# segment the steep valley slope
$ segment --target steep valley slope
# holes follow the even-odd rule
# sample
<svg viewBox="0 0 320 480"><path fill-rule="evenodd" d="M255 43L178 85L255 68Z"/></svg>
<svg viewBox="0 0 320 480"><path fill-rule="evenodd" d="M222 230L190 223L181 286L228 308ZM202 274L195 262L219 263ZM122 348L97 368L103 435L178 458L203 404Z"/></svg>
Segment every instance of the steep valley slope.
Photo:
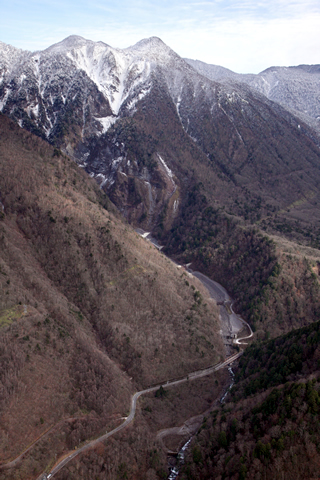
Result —
<svg viewBox="0 0 320 480"><path fill-rule="evenodd" d="M257 344L244 355L229 405L218 408L205 420L192 446L181 478L282 478L289 461L288 478L316 478L319 459L318 420L319 407L318 322L320 318L320 212L319 208L320 154L318 133L309 125L249 83L231 76L226 83L182 59L158 38L146 39L124 50L72 36L42 52L23 52L0 43L1 76L0 99L0 177L0 313L2 374L0 440L3 463L11 460L54 425L17 467L0 470L0 479L32 479L67 451L119 424L127 414L132 393L149 385L185 374L223 359L224 349L219 333L218 310L201 285L135 232L133 226L152 232L171 258L220 282L235 300L233 306L252 326ZM98 478L102 480L124 478L156 480L167 475L165 451L156 437L158 429L181 425L189 417L209 408L227 383L225 373L189 386L141 399L135 424L58 472L57 479ZM265 365L269 365L274 379L266 378ZM274 72L284 78L288 75L280 69ZM295 71L301 81L303 67ZM273 78L272 70L261 77Z"/></svg>
<svg viewBox="0 0 320 480"><path fill-rule="evenodd" d="M129 408L132 393L150 384L178 377L220 360L224 355L219 329L217 308L198 281L189 277L121 219L114 206L82 169L47 143L19 127L1 114L0 119L0 194L1 198L0 243L0 280L1 284L0 311L1 339L1 461L5 463L13 459L39 437L53 427L20 463L13 468L0 470L1 479L33 479L57 458L83 441L119 424ZM91 452L96 458L95 465L106 464L105 478L115 478L125 458L130 459L132 479L137 471L157 471L149 465L148 452L158 448L155 438L143 418L120 440L112 440L113 449L106 455L99 458L99 451ZM131 435L138 436L133 446L130 440ZM164 463L160 449L159 467Z"/></svg>
<svg viewBox="0 0 320 480"><path fill-rule="evenodd" d="M289 480L315 479L319 477L320 468L319 463L320 454L319 419L320 397L319 367L320 323L316 323L265 343L249 347L242 357L236 372L235 384L225 404L220 408L214 410L204 421L188 452L187 458L180 477L182 480L203 479L237 479L242 480L270 478L277 480L285 478Z"/></svg>

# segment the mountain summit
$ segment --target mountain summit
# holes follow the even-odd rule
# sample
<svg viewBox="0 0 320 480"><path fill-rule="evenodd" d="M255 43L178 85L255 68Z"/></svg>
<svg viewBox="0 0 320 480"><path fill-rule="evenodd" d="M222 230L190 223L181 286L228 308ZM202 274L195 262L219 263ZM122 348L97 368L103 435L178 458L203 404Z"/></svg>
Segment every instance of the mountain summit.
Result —
<svg viewBox="0 0 320 480"><path fill-rule="evenodd" d="M168 232L181 213L188 189L197 182L201 182L211 198L214 189L214 201L234 215L255 219L284 209L305 197L308 207L318 196L319 173L317 167L319 160L319 141L315 131L279 104L269 100L266 95L275 100L280 76L285 85L294 85L292 74L301 80L309 75L317 78L317 70L304 68L266 71L257 77L237 76L226 70L227 81L223 79L223 70L182 59L157 37L145 39L126 49L116 49L102 42L94 42L78 36L71 36L41 52L25 52L3 44L0 45L0 110L12 118L22 127L31 131L67 153L92 176L96 178L128 220L149 230L158 229ZM301 111L303 95L295 100ZM291 210L293 218L300 221L300 215ZM279 103L285 103L285 94L280 94ZM306 171L304 178L295 172Z"/></svg>
<svg viewBox="0 0 320 480"><path fill-rule="evenodd" d="M301 113L312 83L316 91L318 66L267 69L258 76L240 76L227 70L183 59L157 38L146 39L127 49L118 49L73 35L43 51L28 52L0 43L0 286L0 326L5 333L0 337L1 372L0 406L3 413L0 426L1 478L36 478L63 456L67 461L58 478L144 478L151 480L167 477L162 440L165 426L170 430L169 450L178 449L177 433L189 432L189 428L170 429L214 405L215 411L204 417L184 473L194 478L224 475L245 478L249 465L251 478L271 478L286 471L288 457L297 453L290 479L311 478L319 467L319 440L313 435L320 402L319 383L304 376L319 377L319 326L274 340L278 336L320 319L320 143L318 133ZM228 381L221 369L214 378L196 380L188 374L218 362L231 338L220 338L217 307L193 275L181 265L206 274L223 285L235 301L227 307L241 313L254 331L254 339L273 341L250 349L243 362L241 377L247 371L248 381L238 383L231 408L218 407L216 400ZM117 427L129 416L131 394L156 383L157 393L141 397L134 423L121 433ZM117 433L106 444L88 443L89 450L70 453L90 438L106 438L106 431ZM164 249L160 252L128 225L152 233ZM166 382L184 375L187 383L171 393ZM240 391L259 395L235 406ZM260 388L278 387L269 397ZM262 363L268 371L258 375ZM297 478L297 461L303 467ZM316 99L313 113L318 116Z"/></svg>

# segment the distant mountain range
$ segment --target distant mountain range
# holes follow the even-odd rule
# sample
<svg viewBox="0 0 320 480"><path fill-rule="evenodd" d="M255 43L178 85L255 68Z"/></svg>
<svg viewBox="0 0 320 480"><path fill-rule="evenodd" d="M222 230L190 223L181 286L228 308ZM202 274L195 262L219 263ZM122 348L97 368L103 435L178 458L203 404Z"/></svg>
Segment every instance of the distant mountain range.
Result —
<svg viewBox="0 0 320 480"><path fill-rule="evenodd" d="M28 52L0 43L0 288L0 354L1 362L0 414L0 471L3 479L37 477L80 444L118 426L127 414L132 393L149 385L184 375L220 361L224 354L217 306L200 283L182 265L201 271L223 284L234 300L233 308L251 324L256 344L243 356L230 408L217 405L228 383L227 371L171 391L166 388L139 400L139 411L133 424L106 444L101 443L73 461L59 473L61 479L101 478L144 478L154 480L167 477L166 452L156 433L161 429L175 427L201 412L207 412L187 455L183 475L188 477L272 478L312 479L319 469L319 386L319 349L320 298L320 199L319 66L273 67L257 75L239 75L224 68L181 58L158 38L146 39L124 50L72 36L41 52ZM130 226L150 232L164 248L159 252ZM168 441L171 450L179 447L179 438L172 434ZM169 254L179 266L162 254Z"/></svg>
<svg viewBox="0 0 320 480"><path fill-rule="evenodd" d="M222 82L233 81L247 84L255 89L264 95L269 99L278 103L308 124L319 132L320 130L320 65L303 65L287 67L271 67L256 75L252 74L238 74L219 66L207 64L197 60L185 59L191 66L204 76L214 81Z"/></svg>
<svg viewBox="0 0 320 480"><path fill-rule="evenodd" d="M307 203L308 212L317 199L320 178L319 161L319 138L314 127L318 121L319 67L272 68L258 75L238 75L226 69L181 58L158 38L152 37L123 50L113 48L101 42L93 42L77 36L72 36L40 52L28 52L0 43L0 110L20 125L60 148L95 178L130 222L149 230L160 228L166 233L178 219L191 185L202 181L206 193L216 204L234 215L255 220L300 202ZM301 213L290 207L293 219L301 221ZM312 220L319 221L318 214Z"/></svg>

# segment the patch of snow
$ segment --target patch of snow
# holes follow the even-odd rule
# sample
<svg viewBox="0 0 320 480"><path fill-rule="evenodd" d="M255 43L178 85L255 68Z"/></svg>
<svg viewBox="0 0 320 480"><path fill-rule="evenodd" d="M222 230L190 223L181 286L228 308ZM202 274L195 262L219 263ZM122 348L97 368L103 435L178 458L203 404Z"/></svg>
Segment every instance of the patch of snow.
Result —
<svg viewBox="0 0 320 480"><path fill-rule="evenodd" d="M41 83L40 64L40 53L37 53L31 57L32 62L33 72L37 80L39 91L41 90Z"/></svg>
<svg viewBox="0 0 320 480"><path fill-rule="evenodd" d="M32 105L29 107L27 109L28 116L31 118L31 113L33 114L35 118L38 118L39 112L39 104L35 104L37 105Z"/></svg>
<svg viewBox="0 0 320 480"><path fill-rule="evenodd" d="M231 103L235 103L237 100L238 96L234 90L231 94L229 93L226 95L229 102Z"/></svg>
<svg viewBox="0 0 320 480"><path fill-rule="evenodd" d="M158 157L164 167L166 171L166 172L171 179L173 180L173 176L172 172L167 165L161 156L158 153Z"/></svg>
<svg viewBox="0 0 320 480"><path fill-rule="evenodd" d="M5 94L2 100L0 100L0 110L1 112L6 104L8 98L11 92L11 89L7 89Z"/></svg>
<svg viewBox="0 0 320 480"><path fill-rule="evenodd" d="M218 105L219 107L223 112L229 120L232 125L233 125L238 136L241 142L244 144L243 138L238 130L236 125L234 121L230 115L228 115L228 114L219 102Z"/></svg>
<svg viewBox="0 0 320 480"><path fill-rule="evenodd" d="M24 73L20 76L19 81L19 83L22 84L27 77Z"/></svg>
<svg viewBox="0 0 320 480"><path fill-rule="evenodd" d="M105 117L99 118L95 117L96 120L100 122L103 128L102 134L106 133L112 125L116 122L117 118L118 117L112 116L107 116L109 117Z"/></svg>
<svg viewBox="0 0 320 480"><path fill-rule="evenodd" d="M108 181L108 177L104 175L101 173L97 175L96 174L96 179L99 184L100 188L104 188L103 187Z"/></svg>
<svg viewBox="0 0 320 480"><path fill-rule="evenodd" d="M182 120L180 114L180 107L181 101L182 99L180 93L179 95L176 102L176 107L178 116L182 124Z"/></svg>
<svg viewBox="0 0 320 480"><path fill-rule="evenodd" d="M127 106L128 110L132 110L136 104L140 101L150 92L151 88L151 87L147 88L142 89L140 93L127 104Z"/></svg>
<svg viewBox="0 0 320 480"><path fill-rule="evenodd" d="M123 157L121 156L119 157L118 157L112 161L112 171L114 171L119 163L123 160Z"/></svg>

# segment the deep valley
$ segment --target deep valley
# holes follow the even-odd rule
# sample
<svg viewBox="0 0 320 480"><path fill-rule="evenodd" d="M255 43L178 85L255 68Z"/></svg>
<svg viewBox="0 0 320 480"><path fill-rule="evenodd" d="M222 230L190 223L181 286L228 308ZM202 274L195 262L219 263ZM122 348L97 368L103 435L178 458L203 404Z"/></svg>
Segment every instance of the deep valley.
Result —
<svg viewBox="0 0 320 480"><path fill-rule="evenodd" d="M257 76L242 76L221 68L181 58L156 36L122 50L74 35L41 52L26 52L0 42L0 478L4 480L38 480L48 478L77 480L160 479L169 478L168 452L174 460L180 447L191 438L177 479L318 479L320 446L319 427L320 390L319 337L320 305L320 141L318 124L319 66L268 69ZM200 272L221 285L220 294L211 293L193 272ZM234 384L225 397L232 379L224 362L228 356L240 353L233 363ZM218 364L225 367L198 377L193 374ZM137 232L151 232L156 246ZM143 391L133 410L133 394ZM184 383L170 384L180 378Z"/></svg>

